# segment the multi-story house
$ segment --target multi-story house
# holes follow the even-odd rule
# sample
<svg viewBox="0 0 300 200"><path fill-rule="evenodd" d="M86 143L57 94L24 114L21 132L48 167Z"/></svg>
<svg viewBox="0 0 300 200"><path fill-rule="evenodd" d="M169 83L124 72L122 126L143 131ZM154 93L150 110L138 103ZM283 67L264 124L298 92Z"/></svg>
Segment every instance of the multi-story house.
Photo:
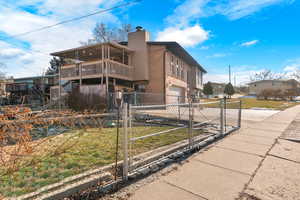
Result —
<svg viewBox="0 0 300 200"><path fill-rule="evenodd" d="M7 95L9 105L10 104L23 104L21 103L30 104L43 104L47 103L50 99L50 87L58 84L58 76L56 75L46 75L44 76L25 77L19 78L13 78L8 82L6 83L5 88Z"/></svg>
<svg viewBox="0 0 300 200"><path fill-rule="evenodd" d="M226 84L225 83L221 83L211 82L211 85L213 89L213 95L211 96L216 97L221 97L221 99L224 95L224 92Z"/></svg>
<svg viewBox="0 0 300 200"><path fill-rule="evenodd" d="M252 95L258 95L264 91L265 90L277 90L283 92L290 90L296 91L297 93L300 87L300 83L294 79L283 80L279 79L281 80L265 80L255 81L248 84L249 86L249 94Z"/></svg>
<svg viewBox="0 0 300 200"><path fill-rule="evenodd" d="M61 83L73 82L80 86L81 91L92 91L104 95L111 92L122 91L133 91L151 94L147 98L153 103L174 103L186 101L186 97L191 94L198 95L202 88L203 80L203 75L206 71L187 51L176 42L162 42L150 41L150 36L148 32L137 26L137 30L128 34L128 42L117 43L113 42L100 43L53 53L51 55L63 58L67 63L61 66L60 75ZM64 88L59 89L59 85L51 89L52 98L56 99L65 92Z"/></svg>

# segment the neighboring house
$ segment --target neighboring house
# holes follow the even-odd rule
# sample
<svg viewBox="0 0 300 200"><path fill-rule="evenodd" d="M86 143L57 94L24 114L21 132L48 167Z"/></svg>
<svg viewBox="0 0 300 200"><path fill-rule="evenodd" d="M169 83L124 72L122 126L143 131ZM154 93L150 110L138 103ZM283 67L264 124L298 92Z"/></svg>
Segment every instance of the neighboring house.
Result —
<svg viewBox="0 0 300 200"><path fill-rule="evenodd" d="M300 86L299 82L294 79L291 79L287 80L264 80L252 82L248 84L249 86L249 95L258 95L264 90L270 89L275 90L280 90L283 92L289 90L298 90L298 89Z"/></svg>
<svg viewBox="0 0 300 200"><path fill-rule="evenodd" d="M7 93L6 92L6 84L13 82L12 81L12 79L2 79L4 80L0 80L0 97L2 97L2 98L6 97Z"/></svg>
<svg viewBox="0 0 300 200"><path fill-rule="evenodd" d="M179 101L185 102L187 96L192 94L199 95L203 84L203 74L206 72L200 64L182 47L176 42L158 42L150 41L149 33L141 28L137 28L137 30L128 34L128 42L117 43L113 42L100 43L53 53L50 55L60 57L65 59L68 63L61 67L60 73L62 85L70 83L79 85L81 91L87 91L86 87L93 87L92 91L94 91L103 95L119 91L138 92L152 94L146 97L148 101L154 103L178 103L178 96L182 96ZM53 100L58 99L59 93L59 86L51 88L51 97ZM60 95L66 94L65 88L61 88Z"/></svg>
<svg viewBox="0 0 300 200"><path fill-rule="evenodd" d="M21 104L23 103L28 104L32 104L37 103L35 104L47 103L50 99L50 87L58 84L58 76L56 75L46 75L44 76L40 76L28 77L18 78L12 79L12 81L8 83L6 83L5 89L8 94L8 103L11 104Z"/></svg>
<svg viewBox="0 0 300 200"><path fill-rule="evenodd" d="M216 97L214 96L223 97L224 95L224 90L226 85L225 83L221 83L211 82L211 85L213 89L213 95L211 96Z"/></svg>

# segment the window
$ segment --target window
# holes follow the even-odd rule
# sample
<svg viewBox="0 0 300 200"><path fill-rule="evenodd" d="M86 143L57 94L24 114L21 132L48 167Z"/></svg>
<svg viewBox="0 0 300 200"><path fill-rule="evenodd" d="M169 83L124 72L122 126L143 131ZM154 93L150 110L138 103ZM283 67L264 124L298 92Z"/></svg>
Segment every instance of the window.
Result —
<svg viewBox="0 0 300 200"><path fill-rule="evenodd" d="M176 63L176 76L179 77L180 77L180 72L179 65L179 61L177 58Z"/></svg>
<svg viewBox="0 0 300 200"><path fill-rule="evenodd" d="M199 85L202 85L202 73L199 69L198 74Z"/></svg>
<svg viewBox="0 0 300 200"><path fill-rule="evenodd" d="M174 75L175 73L174 62L174 58L172 54L171 56L171 63L170 61L171 69L171 75Z"/></svg>

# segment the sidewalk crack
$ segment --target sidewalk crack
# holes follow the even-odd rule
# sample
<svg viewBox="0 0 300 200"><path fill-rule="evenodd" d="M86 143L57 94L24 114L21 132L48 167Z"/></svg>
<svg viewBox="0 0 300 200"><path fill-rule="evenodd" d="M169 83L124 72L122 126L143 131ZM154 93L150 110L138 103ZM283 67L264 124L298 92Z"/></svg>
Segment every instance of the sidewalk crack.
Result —
<svg viewBox="0 0 300 200"><path fill-rule="evenodd" d="M247 152L234 149L226 147L218 146L216 145L215 147L219 148L233 151L246 154L257 156L265 158L263 157L266 155L262 155L264 156L258 154L252 153Z"/></svg>
<svg viewBox="0 0 300 200"><path fill-rule="evenodd" d="M252 175L241 171L236 170L224 167L223 167L219 165L214 164L200 160L196 159L194 159L195 161L205 164L215 167L226 170L237 173L249 176L250 176Z"/></svg>
<svg viewBox="0 0 300 200"><path fill-rule="evenodd" d="M184 191L189 193L202 199L208 200L210 200L200 195L188 190L184 188L171 183L166 181L167 180L164 180L162 181L169 185L176 188Z"/></svg>

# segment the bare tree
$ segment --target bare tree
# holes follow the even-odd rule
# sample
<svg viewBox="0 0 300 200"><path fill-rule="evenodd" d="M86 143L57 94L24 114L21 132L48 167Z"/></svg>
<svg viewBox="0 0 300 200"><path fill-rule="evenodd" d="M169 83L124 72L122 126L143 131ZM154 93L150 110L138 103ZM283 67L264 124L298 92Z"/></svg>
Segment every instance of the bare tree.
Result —
<svg viewBox="0 0 300 200"><path fill-rule="evenodd" d="M258 72L253 75L250 76L250 81L254 81L267 80L276 80L284 78L286 75L287 74L274 73L270 70L263 70L265 71Z"/></svg>
<svg viewBox="0 0 300 200"><path fill-rule="evenodd" d="M94 29L93 30L93 38L89 39L85 42L79 42L83 45L87 45L102 42L108 42L113 41L117 42L126 41L128 40L127 35L128 37L128 33L132 31L132 25L130 24L122 24L121 27L117 28L117 27L107 25L103 23L97 23Z"/></svg>
<svg viewBox="0 0 300 200"><path fill-rule="evenodd" d="M291 76L292 77L297 80L300 81L300 69L296 69Z"/></svg>

